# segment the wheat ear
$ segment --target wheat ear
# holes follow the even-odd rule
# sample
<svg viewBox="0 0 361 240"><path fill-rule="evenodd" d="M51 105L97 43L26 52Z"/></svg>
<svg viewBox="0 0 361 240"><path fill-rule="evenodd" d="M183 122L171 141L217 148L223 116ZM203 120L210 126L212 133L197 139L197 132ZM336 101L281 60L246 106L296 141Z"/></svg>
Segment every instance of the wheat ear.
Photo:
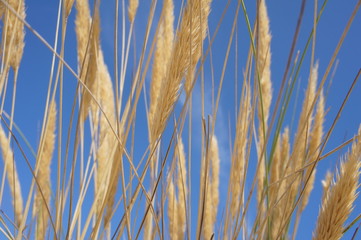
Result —
<svg viewBox="0 0 361 240"><path fill-rule="evenodd" d="M218 210L219 200L219 187L220 161L218 143L217 139L214 135L212 138L211 147L211 152L212 160L211 158L212 176L212 183L211 187L212 197L212 206L213 204L212 213L212 222L213 226L215 224Z"/></svg>
<svg viewBox="0 0 361 240"><path fill-rule="evenodd" d="M111 217L117 185L119 170L119 161L121 161L120 157L118 144L109 124L109 123L115 128L116 123L113 85L103 59L103 55L101 50L99 50L98 68L98 74L97 74L100 85L100 99L99 99L103 112L100 116L99 145L96 155L97 157L97 175L96 194L100 196L97 205L97 215L101 218L101 209L104 203L107 205L107 210L105 215L104 224L107 228ZM114 181L110 183L110 179L114 179ZM110 193L107 195L108 188Z"/></svg>
<svg viewBox="0 0 361 240"><path fill-rule="evenodd" d="M98 159L98 186L103 182L107 182L106 177L110 171L109 181L111 178L113 181L108 183L107 189L109 189L109 193L105 201L107 205L107 209L104 221L105 228L107 227L112 213L114 202L114 197L116 193L120 171L119 168L121 159L120 148L112 131L109 122L114 129L116 125L115 102L113 84L106 65L104 61L103 53L99 47L98 70L98 74L97 74L100 87L100 103L104 114L100 114L100 146L97 153L99 158ZM111 164L111 168L108 172L109 164ZM101 146L105 143L104 147ZM121 134L122 130L119 131Z"/></svg>
<svg viewBox="0 0 361 240"><path fill-rule="evenodd" d="M37 177L41 194L39 190L38 190L35 196L35 207L37 216L36 235L36 239L44 239L48 223L48 219L49 217L47 209L50 205L51 189L51 182L50 178L51 168L51 162L54 150L55 142L56 117L57 113L56 107L56 103L52 102L49 109L46 131L45 129L44 134L44 143L40 159L37 159L38 170Z"/></svg>
<svg viewBox="0 0 361 240"><path fill-rule="evenodd" d="M202 29L201 24L207 22L210 8L210 0L189 0L185 8L179 30L177 32L173 50L168 70L166 80L163 85L163 89L160 94L159 99L163 99L156 112L154 122L156 125L152 130L151 136L152 134L156 140L163 131L169 116L173 109L174 105L178 98L182 80L190 65L190 62L198 61L201 55L201 45L206 35L206 29Z"/></svg>
<svg viewBox="0 0 361 240"><path fill-rule="evenodd" d="M218 150L218 144L217 140L214 135L211 140L210 149L210 161L209 168L212 171L208 171L206 188L206 192L205 207L204 214L203 235L204 239L210 239L214 233L214 226L216 219L218 207L219 199L219 166L220 162Z"/></svg>
<svg viewBox="0 0 361 240"><path fill-rule="evenodd" d="M353 143L351 151L347 155L345 161L340 164L340 171L336 171L336 181L331 183L326 194L319 213L316 229L313 238L315 240L333 240L340 239L343 234L343 225L352 211L354 202L357 196L357 189L359 185L359 179L361 163L361 127L359 128L357 140Z"/></svg>
<svg viewBox="0 0 361 240"><path fill-rule="evenodd" d="M172 52L174 37L174 7L173 0L165 0L163 6L162 15L157 36L157 44L155 52L153 65L151 86L150 87L150 104L148 116L149 126L149 133L150 149L154 149L156 139L152 134L152 130L156 124L154 121L156 112L159 104L158 104L160 92L162 91L162 85L167 73L169 62ZM150 169L152 177L154 179L157 158L157 154L153 154L151 158Z"/></svg>
<svg viewBox="0 0 361 240"><path fill-rule="evenodd" d="M91 19L89 5L88 0L76 0L76 8L77 12L75 20L75 29L77 40L78 65L79 70L79 74L81 74L82 67L86 53L88 43L90 31L90 27ZM84 64L84 69L87 69L87 64Z"/></svg>
<svg viewBox="0 0 361 240"><path fill-rule="evenodd" d="M138 8L139 2L139 0L130 0L129 2L128 13L128 17L130 22L133 23Z"/></svg>
<svg viewBox="0 0 361 240"><path fill-rule="evenodd" d="M2 41L4 45L5 55L5 60L8 61L10 66L14 69L18 69L21 60L23 55L23 51L25 43L24 42L25 35L23 22L17 18L15 14L9 10L5 10L4 22L3 31ZM9 0L8 3L18 14L22 19L25 19L25 4L23 0Z"/></svg>
<svg viewBox="0 0 361 240"><path fill-rule="evenodd" d="M248 133L251 122L250 120L251 108L251 94L249 85L245 81L244 90L244 94L240 106L239 113L237 118L236 133L234 146L232 160L232 166L230 176L230 180L232 183L230 186L231 201L230 208L231 218L234 219L239 212L240 208L243 203L242 196L241 192L244 178L246 158L247 145L248 141Z"/></svg>
<svg viewBox="0 0 361 240"><path fill-rule="evenodd" d="M293 149L290 161L292 161L288 165L290 169L288 171L295 171L299 169L304 165L306 157L306 152L307 146L309 142L309 138L312 120L312 116L313 108L312 104L315 98L316 92L316 87L318 75L318 63L316 63L312 69L310 75L306 92L299 121L294 143ZM288 197L287 198L289 199L287 207L284 209L291 209L295 198L301 185L301 178L300 174L295 174L294 177L289 178L288 182L291 186ZM288 216L289 212L286 216Z"/></svg>
<svg viewBox="0 0 361 240"><path fill-rule="evenodd" d="M270 187L269 192L270 206L272 206L276 203L279 187L279 183L277 183L280 178L280 173L281 169L280 169L283 159L281 159L281 150L282 146L281 145L283 142L281 137L280 135L280 139L277 139L277 141L274 153L272 160L272 163L270 167Z"/></svg>
<svg viewBox="0 0 361 240"><path fill-rule="evenodd" d="M178 226L179 228L178 222L178 218L177 216L178 210L176 206L177 206L177 200L175 194L175 187L172 179L171 181L168 188L168 210L169 230L169 234L171 239L178 239L177 232ZM148 238L144 238L145 240Z"/></svg>
<svg viewBox="0 0 361 240"><path fill-rule="evenodd" d="M186 224L186 201L188 193L187 185L186 178L187 180L186 162L183 143L181 138L179 136L176 148L178 158L177 179L178 198L177 203L177 219L178 217L177 224L177 232L176 234L178 239L184 239L184 235Z"/></svg>
<svg viewBox="0 0 361 240"><path fill-rule="evenodd" d="M90 24L91 19L88 0L77 0L76 8L77 8L76 26L76 30L78 45L78 62L80 75L81 79L85 84L91 93L98 99L99 97L99 82L97 78L98 67L97 65L99 56L98 55L99 48L100 44L99 36L100 32L100 24L99 5L95 9L92 28ZM98 108L92 99L91 95L88 91L84 89L83 94L81 106L82 106L81 113L81 118L83 122L88 114L89 106L93 114L96 115ZM93 29L90 33L91 28Z"/></svg>
<svg viewBox="0 0 361 240"><path fill-rule="evenodd" d="M325 202L329 188L330 188L333 177L332 173L329 171L327 171L325 178L321 183L322 183L323 191L322 199L321 203L323 204Z"/></svg>
<svg viewBox="0 0 361 240"><path fill-rule="evenodd" d="M290 154L290 150L289 129L285 128L281 138L280 155L280 164L278 165L279 169L278 170L280 183L278 184L278 188L276 193L277 195L276 201L279 201L274 210L272 216L272 231L271 231L273 239L277 239L277 237L280 233L279 232L280 226L282 226L284 218L283 219L284 215L288 213L289 209L284 209L288 202L287 196L284 196L286 190L289 183L286 179L281 179L286 176L291 172L290 168L286 168L287 163L289 162Z"/></svg>
<svg viewBox="0 0 361 240"><path fill-rule="evenodd" d="M316 161L319 154L319 148L321 144L323 133L323 126L325 114L325 106L323 92L321 92L319 100L316 111L315 118L313 126L310 137L309 150L309 155L308 159L307 164ZM314 184L316 169L311 173L312 165L306 169L305 179L310 177L301 200L300 206L302 211L306 206Z"/></svg>
<svg viewBox="0 0 361 240"><path fill-rule="evenodd" d="M16 168L13 151L11 149L9 140L5 134L3 129L0 125L0 145L2 150L2 154L4 162L4 165L9 184L10 189L13 200L12 203L14 208L16 224L19 226L22 220L23 216L23 200L21 192L21 186Z"/></svg>
<svg viewBox="0 0 361 240"><path fill-rule="evenodd" d="M257 59L257 67L259 75L260 85L260 97L258 107L259 131L259 140L257 148L258 149L259 169L257 173L258 184L257 195L257 199L259 207L261 208L259 212L263 215L264 207L264 201L261 201L264 188L265 179L266 175L265 170L266 164L265 159L266 145L265 141L267 129L268 122L269 112L272 96L272 91L271 72L270 68L271 60L271 52L270 50L271 36L269 28L269 20L265 0L261 0L259 3L258 34Z"/></svg>
<svg viewBox="0 0 361 240"><path fill-rule="evenodd" d="M185 82L184 87L187 95L189 95L193 84L196 66L201 56L202 51L203 47L202 43L206 35L208 24L207 18L209 14L210 12L210 0L204 1L199 1L201 5L200 4L200 9L196 7L192 10L191 10L190 14L198 15L199 13L201 18L195 20L199 22L195 25L190 25L190 31L201 31L201 36L195 35L191 35L198 38L193 39L192 38L188 40L192 50L196 50L189 56L189 65L187 70ZM206 18L203 18L203 14ZM200 13L195 12L200 11ZM197 39L200 37L202 39Z"/></svg>

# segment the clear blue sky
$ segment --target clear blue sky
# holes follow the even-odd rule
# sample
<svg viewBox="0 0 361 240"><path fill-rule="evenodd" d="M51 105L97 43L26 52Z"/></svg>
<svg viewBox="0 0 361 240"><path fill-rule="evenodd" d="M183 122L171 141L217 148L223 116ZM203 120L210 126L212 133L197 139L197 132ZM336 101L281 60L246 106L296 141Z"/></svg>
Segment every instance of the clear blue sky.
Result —
<svg viewBox="0 0 361 240"><path fill-rule="evenodd" d="M25 49L19 75L16 104L15 121L36 149L40 133L51 66L52 53L27 29L25 43ZM277 0L267 1L272 37L271 49L272 53L272 78L275 96L279 89L291 45L301 1ZM358 13L337 57L339 64L328 94L326 103L327 113L325 129L328 130L352 82L361 66L361 13ZM323 76L339 39L357 1L353 0L343 1L330 0L326 7L317 29L317 37L315 59L319 60L319 78ZM234 109L234 64L235 54L233 45L225 77L215 131L219 141L221 155L221 196L226 196L227 190L226 185L222 185L228 182L228 173L230 165L229 126L230 121L233 135L235 122ZM357 84L333 132L325 150L327 152L353 136L356 132L361 121L361 82ZM27 22L53 46L57 17L58 1L40 0L27 0L26 5ZM302 217L298 233L297 239L310 239L316 220L318 214L321 194L321 181L328 169L333 170L340 157L338 152L318 164L314 191L311 196L311 200ZM216 89L220 78L227 45L238 1L232 0L212 48ZM113 37L114 1L102 1L101 10L102 31L101 41L109 71L113 76ZM244 69L250 42L242 9L240 9L238 20L238 61L239 88L242 80L241 76ZM76 40L74 30L75 9L73 9L69 21L66 39L65 59L73 69L77 71ZM139 9L135 25L135 32L137 47L137 55L139 55L151 1L140 1ZM65 95L64 104L64 125L68 124L71 107L75 93L76 79L65 69L64 86ZM313 1L307 1L304 17L296 49L302 51L311 30L313 22ZM140 126L145 123L144 102L143 97L139 102L138 118L143 119L137 126L136 137L140 151L134 156L140 158L145 149L139 145L147 144L147 131ZM213 35L227 1L223 0L214 0L210 14L209 31ZM20 173L20 180L24 186L22 194L27 194L31 175L19 152L16 152L17 162ZM302 102L309 72L310 52L309 50L299 76L301 82L299 92L299 103ZM195 172L192 176L192 189L197 190L199 165L196 160L192 160L192 167ZM252 25L255 18L255 0L245 2ZM198 195L196 190L192 196L192 226L196 223L196 208ZM194 124L200 124L199 111L196 106L200 106L199 94L194 99L195 117ZM196 147L200 139L200 125L195 126L193 141ZM292 100L285 122L291 122L294 104ZM358 198L352 217L361 212L361 200ZM221 221L225 198L222 198L219 210L218 221ZM211 103L210 80L206 92L206 102ZM206 79L210 79L209 63L206 61L205 72ZM9 111L11 99L8 93L5 109ZM131 57L128 74L130 79L133 68ZM176 4L176 16L179 15L180 0ZM211 114L211 105L207 105L205 114ZM10 207L6 198L1 208ZM192 154L196 158L201 155L195 149ZM251 208L248 218L252 220L254 212ZM196 84L195 91L200 90L200 84ZM34 163L34 157L29 155L30 162ZM254 164L250 164L250 172L253 172ZM145 85L149 88L149 76ZM195 227L193 226L191 235L195 234ZM319 9L323 1L318 1ZM176 112L181 107L178 103ZM156 30L153 25L152 34ZM4 168L1 160L0 167ZM158 6L156 14L160 12ZM64 139L67 133L63 133Z"/></svg>

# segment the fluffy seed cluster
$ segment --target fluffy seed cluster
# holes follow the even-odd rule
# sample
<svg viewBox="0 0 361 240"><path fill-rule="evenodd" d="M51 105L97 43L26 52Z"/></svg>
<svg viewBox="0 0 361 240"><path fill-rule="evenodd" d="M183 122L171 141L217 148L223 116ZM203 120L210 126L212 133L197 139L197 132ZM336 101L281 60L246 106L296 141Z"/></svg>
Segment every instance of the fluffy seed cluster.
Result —
<svg viewBox="0 0 361 240"><path fill-rule="evenodd" d="M176 185L171 179L168 189L168 211L169 225L170 235L171 239L184 239L185 227L186 227L187 205L186 205L188 193L187 180L186 162L184 148L181 138L178 138L177 145L175 149L177 158L177 172ZM178 192L178 198L176 192L176 188Z"/></svg>
<svg viewBox="0 0 361 240"><path fill-rule="evenodd" d="M315 240L327 240L325 239L333 240L340 239L343 234L343 225L348 218L353 208L353 204L357 196L357 189L359 185L359 181L361 162L361 127L360 127L357 140L354 143L351 150L347 155L345 160L340 164L340 170L335 173L336 177L336 181L330 181L331 177L327 175L324 186L324 190L328 190L324 194L323 200L317 222L317 226L313 238Z"/></svg>
<svg viewBox="0 0 361 240"><path fill-rule="evenodd" d="M12 201L15 213L16 225L19 226L22 220L23 216L23 200L21 190L21 186L18 175L14 159L14 155L12 150L10 146L10 142L4 131L0 125L0 144L2 151L2 155L3 157L5 170L9 184L13 201Z"/></svg>
<svg viewBox="0 0 361 240"><path fill-rule="evenodd" d="M2 9L0 16L4 14L3 19L4 23L3 28L2 42L4 46L5 54L5 67L8 63L14 69L18 69L23 55L25 31L24 30L24 24L22 20L25 20L25 5L24 0L9 0L8 4L15 12L16 10L17 15L13 13L10 9L6 9L6 6L2 5L5 3L1 3ZM20 18L19 20L18 15Z"/></svg>
<svg viewBox="0 0 361 240"><path fill-rule="evenodd" d="M35 201L34 212L37 216L37 224L36 233L37 239L44 239L48 223L48 219L49 217L47 208L50 209L51 187L50 181L51 167L51 163L54 150L55 142L56 117L57 113L56 106L55 102L50 105L48 117L46 130L44 132L44 143L39 158L37 159L38 171L37 177L39 185L39 188L35 196Z"/></svg>

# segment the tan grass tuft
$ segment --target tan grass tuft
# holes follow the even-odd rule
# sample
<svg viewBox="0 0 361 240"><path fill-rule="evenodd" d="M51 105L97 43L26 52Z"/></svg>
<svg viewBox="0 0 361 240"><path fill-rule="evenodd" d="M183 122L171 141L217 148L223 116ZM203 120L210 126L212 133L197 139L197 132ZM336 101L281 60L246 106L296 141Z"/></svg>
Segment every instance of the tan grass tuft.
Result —
<svg viewBox="0 0 361 240"><path fill-rule="evenodd" d="M154 122L154 121L158 106L160 92L162 91L162 85L164 81L166 76L170 58L172 53L174 37L174 7L173 0L165 0L163 6L163 12L158 32L157 39L157 44L155 52L154 59L152 74L152 79L150 89L150 104L148 116L149 126L149 135L151 149L155 148L155 143L156 139L152 132L158 123ZM154 179L157 157L156 152L151 158L150 169L152 177Z"/></svg>
<svg viewBox="0 0 361 240"><path fill-rule="evenodd" d="M281 164L283 164L284 159L281 159L281 150L282 146L281 145L283 142L280 135L280 139L278 139L272 160L272 163L270 167L270 187L269 194L270 202L270 206L272 206L276 203L279 187L279 183L276 182L280 179Z"/></svg>
<svg viewBox="0 0 361 240"><path fill-rule="evenodd" d="M323 93L322 91L318 103L313 126L310 137L309 150L309 155L308 160L306 164L312 163L312 162L316 161L319 154L319 149L321 144L323 133L323 126L325 114L325 106ZM313 188L316 172L316 168L311 174L312 165L306 169L305 180L310 176L309 182L305 188L304 194L303 194L300 207L301 207L301 212L305 208L308 202L309 197Z"/></svg>
<svg viewBox="0 0 361 240"><path fill-rule="evenodd" d="M250 119L251 109L251 99L250 86L245 82L245 89L243 98L241 102L240 107L239 113L237 118L236 133L234 146L232 160L232 164L230 180L232 183L230 186L231 197L231 201L230 210L232 220L238 214L243 203L242 195L241 191L244 178L246 158L246 154L248 141L248 134L251 123Z"/></svg>
<svg viewBox="0 0 361 240"><path fill-rule="evenodd" d="M15 215L15 222L18 227L22 221L23 215L23 200L21 192L21 186L16 168L13 151L11 150L10 143L7 137L4 132L3 128L0 125L0 145L2 150L2 154L4 162L5 171L8 179L9 185L11 191L12 201L14 209Z"/></svg>
<svg viewBox="0 0 361 240"><path fill-rule="evenodd" d="M272 93L271 70L271 52L270 48L271 40L271 36L269 26L269 20L265 0L261 0L259 6L258 38L257 53L257 63L260 79L260 88L262 95L263 115L262 113L262 109L259 102L258 112L258 116L261 122L263 120L266 124L268 120L269 116L269 111L272 98Z"/></svg>
<svg viewBox="0 0 361 240"><path fill-rule="evenodd" d="M156 111L158 104L159 95L161 91L162 87L162 83L167 73L167 67L169 64L169 60L171 56L173 46L174 36L174 31L173 27L174 21L174 6L172 0L165 0L163 7L163 17L161 20L157 36L157 44L154 57L151 86L150 89L150 99L149 122L150 128L153 128L154 122L154 115ZM151 142L153 142L153 139L151 135Z"/></svg>
<svg viewBox="0 0 361 240"><path fill-rule="evenodd" d="M177 204L177 200L175 194L175 189L173 181L171 180L168 191L168 210L169 230L169 234L171 239L178 239L177 232L178 226L179 228L177 214L178 213ZM148 238L143 238L146 239L150 239Z"/></svg>
<svg viewBox="0 0 361 240"><path fill-rule="evenodd" d="M329 187L319 213L316 229L314 233L313 239L318 240L333 240L340 239L343 234L343 224L348 218L353 208L353 203L357 196L357 189L359 185L359 179L361 163L361 127L360 127L357 140L353 143L351 151L347 155L345 161L341 162L340 171L336 171L336 181L331 183Z"/></svg>
<svg viewBox="0 0 361 240"><path fill-rule="evenodd" d="M259 3L258 34L257 57L257 67L260 79L260 92L261 96L259 99L258 108L259 130L259 141L257 147L258 150L259 168L257 175L258 182L257 197L259 207L261 208L259 212L263 215L262 211L264 211L264 201L261 202L262 196L264 189L264 183L266 175L265 171L266 163L265 164L266 157L265 159L266 145L265 141L268 125L268 121L271 101L272 99L272 91L271 72L270 68L271 62L271 52L270 50L271 36L269 28L269 20L265 0L261 0Z"/></svg>
<svg viewBox="0 0 361 240"><path fill-rule="evenodd" d="M114 180L108 183L105 188L109 188L109 193L107 199L105 199L107 206L107 210L104 221L105 226L108 226L113 208L115 195L117 189L120 171L121 152L114 134L109 125L109 122L115 130L116 128L116 123L115 102L113 84L104 60L103 54L99 46L98 72L97 76L99 83L100 101L103 112L100 116L100 136L99 140L100 146L98 150L98 186L109 180ZM108 175L107 168L110 172L110 176L107 178ZM111 169L109 169L109 164L111 164Z"/></svg>
<svg viewBox="0 0 361 240"><path fill-rule="evenodd" d="M192 64L196 65L201 55L201 45L206 36L206 29L205 24L207 24L211 0L189 0L185 8L179 30L177 32L174 46L167 75L167 81L164 82L162 90L159 97L162 101L154 115L156 125L152 130L151 134L156 140L163 131L169 116L173 109L175 103L178 99L182 80L188 70Z"/></svg>
<svg viewBox="0 0 361 240"><path fill-rule="evenodd" d="M36 237L38 239L44 239L48 223L49 214L48 216L47 205L50 210L51 186L50 174L51 172L51 162L54 150L55 144L56 114L57 116L56 103L54 102L50 104L46 130L44 132L44 143L42 151L41 156L37 161L38 169L37 178L41 191L38 190L35 196L35 206L37 216ZM44 195L42 197L41 193Z"/></svg>
<svg viewBox="0 0 361 240"><path fill-rule="evenodd" d="M133 23L136 13L138 8L139 2L138 0L130 0L129 2L128 13L128 17L130 22Z"/></svg>
<svg viewBox="0 0 361 240"><path fill-rule="evenodd" d="M5 14L3 18L4 24L2 30L2 41L4 45L5 55L5 61L8 61L10 66L14 69L18 69L23 55L25 33L24 30L24 25L22 21L18 19L18 18L14 13L9 10L4 10ZM24 0L8 0L8 4L15 10L22 19L25 19L25 7Z"/></svg>
<svg viewBox="0 0 361 240"><path fill-rule="evenodd" d="M285 128L281 138L280 151L280 162L278 171L279 173L279 179L281 182L276 186L278 187L277 192L277 196L276 201L279 201L274 210L272 216L272 236L275 240L279 234L280 226L282 226L284 220L284 216L289 212L290 207L286 208L286 206L288 203L287 194L285 197L284 195L290 180L282 179L290 173L290 169L285 169L290 157L290 150L289 129Z"/></svg>
<svg viewBox="0 0 361 240"><path fill-rule="evenodd" d="M88 0L76 0L76 8L77 12L75 22L75 28L77 40L78 62L79 74L80 74L82 70L81 68L84 61L84 59L88 43L90 31L90 27L91 19L89 5ZM87 64L84 64L84 69L87 69ZM86 74L84 72L82 75Z"/></svg>
<svg viewBox="0 0 361 240"><path fill-rule="evenodd" d="M184 235L186 224L186 201L188 193L187 184L186 179L187 181L186 161L185 157L184 148L181 138L179 138L177 144L176 149L178 157L177 172L177 187L178 191L177 210L177 219L178 217L177 224L178 224L177 228L177 232L176 234L178 239L184 239Z"/></svg>
<svg viewBox="0 0 361 240"><path fill-rule="evenodd" d="M193 83L196 66L201 56L203 47L202 43L206 35L207 30L208 26L208 21L207 19L210 12L210 4L212 0L204 0L200 1L196 0L188 1L189 5L194 7L188 12L191 16L193 18L190 27L189 25L189 30L191 33L190 39L183 39L188 42L184 43L190 46L192 52L191 55L187 57L186 61L188 61L189 65L186 71L186 78L184 86L187 95L190 95L191 87ZM195 34L195 32L199 32L199 34ZM189 50L186 53L188 56Z"/></svg>
<svg viewBox="0 0 361 240"><path fill-rule="evenodd" d="M176 181L176 185L174 185L173 180L171 180L168 189L168 210L169 228L170 238L174 240L175 239L184 239L184 235L185 231L187 215L186 203L188 192L187 184L186 179L187 179L186 162L183 143L182 144L182 140L179 136L175 150L175 155L177 160L176 164L177 168ZM176 187L178 192L178 198L176 195Z"/></svg>
<svg viewBox="0 0 361 240"><path fill-rule="evenodd" d="M305 163L307 156L306 152L309 141L310 132L312 120L312 113L313 111L312 104L315 98L316 92L316 87L318 75L318 64L317 62L311 70L305 97L300 115L292 153L289 165L288 163L289 169L286 171L290 173L302 168ZM289 178L288 182L291 186L287 197L288 199L287 207L284 209L292 208L293 204L298 192L299 188L301 185L301 175L298 173Z"/></svg>
<svg viewBox="0 0 361 240"><path fill-rule="evenodd" d="M214 233L214 225L216 221L218 207L219 201L219 167L220 162L218 150L218 144L217 140L214 135L211 140L210 149L210 162L209 169L211 169L211 173L209 170L208 172L206 188L206 192L205 207L204 214L203 235L204 239L210 239Z"/></svg>
<svg viewBox="0 0 361 240"><path fill-rule="evenodd" d="M76 9L77 7L76 28L76 32L78 44L78 56L79 74L81 79L85 84L91 93L98 99L100 94L99 90L99 82L97 78L98 67L97 66L98 62L100 41L99 37L100 33L100 24L99 5L95 10L93 19L92 30L90 25L91 19L90 14L89 5L87 0L77 0ZM83 89L83 94L81 106L82 106L81 115L83 122L86 118L90 107L92 114L96 115L98 107L97 107L90 94L86 89Z"/></svg>
<svg viewBox="0 0 361 240"><path fill-rule="evenodd" d="M101 50L99 50L99 57L97 63L98 68L97 74L97 78L99 82L100 101L101 107L104 113L100 113L99 147L97 151L97 163L98 167L97 172L98 173L97 177L96 192L100 194L98 205L98 214L100 214L99 210L103 204L103 200L107 202L107 208L108 208L105 219L105 225L106 227L112 212L112 207L114 203L114 196L117 188L117 184L119 173L119 161L121 161L116 139L109 125L108 120L115 130L116 128L115 101L112 82L103 58L103 54ZM104 198L108 188L110 189L110 193L107 199ZM113 182L109 182L111 178L115 180ZM110 163L112 167L108 167Z"/></svg>
<svg viewBox="0 0 361 240"><path fill-rule="evenodd" d="M323 190L322 200L321 203L323 204L325 202L329 188L330 188L333 177L332 173L329 171L327 171L325 178L322 182Z"/></svg>

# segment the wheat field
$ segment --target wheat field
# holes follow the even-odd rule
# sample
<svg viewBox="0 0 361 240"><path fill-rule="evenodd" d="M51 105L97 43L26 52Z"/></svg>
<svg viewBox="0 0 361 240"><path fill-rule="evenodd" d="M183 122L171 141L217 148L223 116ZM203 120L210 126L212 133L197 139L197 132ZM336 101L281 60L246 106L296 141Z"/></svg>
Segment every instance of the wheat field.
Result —
<svg viewBox="0 0 361 240"><path fill-rule="evenodd" d="M268 239L305 239L324 240L361 238L361 200L359 196L361 165L361 86L360 82L361 0L342 2L333 1L207 0L116 0L112 1L90 0L0 0L0 26L1 32L0 107L0 239Z"/></svg>

